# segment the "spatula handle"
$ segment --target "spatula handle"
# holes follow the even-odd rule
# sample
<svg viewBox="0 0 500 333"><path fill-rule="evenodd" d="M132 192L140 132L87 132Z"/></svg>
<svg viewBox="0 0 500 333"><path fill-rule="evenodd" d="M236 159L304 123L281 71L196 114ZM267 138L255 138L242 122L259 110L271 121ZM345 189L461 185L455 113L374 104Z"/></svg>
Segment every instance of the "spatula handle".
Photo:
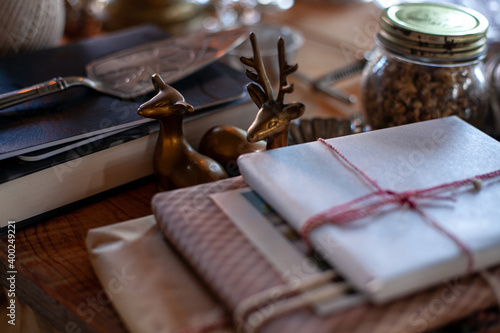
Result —
<svg viewBox="0 0 500 333"><path fill-rule="evenodd" d="M28 101L32 100L39 97L51 94L57 92L65 90L70 87L76 85L85 85L80 78L75 77L71 77L65 78L59 77L42 83L36 84L30 87L6 93L0 95L0 110Z"/></svg>

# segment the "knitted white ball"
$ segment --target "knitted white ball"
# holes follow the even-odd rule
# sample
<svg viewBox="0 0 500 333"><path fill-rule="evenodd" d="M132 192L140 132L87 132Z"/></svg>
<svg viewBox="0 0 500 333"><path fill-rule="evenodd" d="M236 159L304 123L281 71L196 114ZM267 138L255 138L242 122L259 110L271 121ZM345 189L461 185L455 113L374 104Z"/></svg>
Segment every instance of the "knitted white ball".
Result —
<svg viewBox="0 0 500 333"><path fill-rule="evenodd" d="M65 16L64 0L0 0L0 56L9 55L22 52L37 50L58 45L64 32Z"/></svg>

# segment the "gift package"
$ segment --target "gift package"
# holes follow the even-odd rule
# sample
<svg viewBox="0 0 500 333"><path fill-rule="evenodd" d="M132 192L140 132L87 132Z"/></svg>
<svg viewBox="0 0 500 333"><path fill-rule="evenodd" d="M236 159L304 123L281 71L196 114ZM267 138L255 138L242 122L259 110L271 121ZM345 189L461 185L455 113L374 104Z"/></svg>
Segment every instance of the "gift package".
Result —
<svg viewBox="0 0 500 333"><path fill-rule="evenodd" d="M499 303L497 282L500 278L500 212L498 205L500 194L500 143L456 117L451 117L244 155L237 161L243 176L158 194L152 200L153 216L93 230L89 234L87 244L96 273L108 294L113 295L109 287L114 272L124 269L141 285L129 284L127 292L110 298L130 332L426 332ZM149 320L137 320L143 313Z"/></svg>

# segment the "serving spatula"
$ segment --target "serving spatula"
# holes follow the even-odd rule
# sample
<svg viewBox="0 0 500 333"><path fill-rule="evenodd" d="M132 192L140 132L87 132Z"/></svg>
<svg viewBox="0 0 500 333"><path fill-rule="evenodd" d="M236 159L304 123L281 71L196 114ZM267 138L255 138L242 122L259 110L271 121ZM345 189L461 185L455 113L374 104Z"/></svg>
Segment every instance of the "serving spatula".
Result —
<svg viewBox="0 0 500 333"><path fill-rule="evenodd" d="M172 83L192 73L218 59L236 47L244 40L247 34L247 28L237 28L235 29L203 33L199 32L180 37L166 39L132 48L101 58L90 63L86 67L87 77L72 76L55 78L23 89L6 93L0 95L0 110L43 96L68 89L77 86L85 86L109 95L124 99L134 98L153 91L154 87L151 83L151 75L158 72L167 84Z"/></svg>

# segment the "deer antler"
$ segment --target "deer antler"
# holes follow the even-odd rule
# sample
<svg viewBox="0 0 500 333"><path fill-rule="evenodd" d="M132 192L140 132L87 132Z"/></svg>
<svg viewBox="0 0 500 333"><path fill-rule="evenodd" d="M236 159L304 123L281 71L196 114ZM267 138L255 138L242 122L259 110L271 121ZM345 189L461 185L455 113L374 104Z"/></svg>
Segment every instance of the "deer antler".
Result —
<svg viewBox="0 0 500 333"><path fill-rule="evenodd" d="M280 37L278 41L278 50L279 64L280 76L279 74L280 82L279 91L277 96L276 103L282 105L284 100L284 95L287 93L292 93L294 88L293 84L289 84L287 78L288 76L296 71L298 67L298 64L291 66L286 63L285 52L284 40Z"/></svg>
<svg viewBox="0 0 500 333"><path fill-rule="evenodd" d="M271 149L286 146L290 120L300 117L304 112L305 108L304 104L297 102L286 104L283 103L285 94L293 92L293 85L288 83L287 76L296 71L299 65L290 66L286 63L285 56L285 47L283 39L279 37L278 44L278 49L280 77L280 84L278 96L274 99L273 92L267 76L257 44L255 35L252 33L250 37L254 54L254 58L240 58L241 62L246 65L255 69L256 73L247 70L247 76L253 81L259 84L251 83L247 84L247 89L253 101L260 108L253 122L248 129L247 134L247 140L253 143L263 139L267 139L266 149Z"/></svg>
<svg viewBox="0 0 500 333"><path fill-rule="evenodd" d="M274 101L273 91L265 69L256 38L255 33L250 33L250 39L254 57L250 58L240 57L240 61L247 66L252 68L256 71L253 72L247 68L246 72L247 77L258 84L250 83L246 86L252 99L257 106L261 107L265 102Z"/></svg>

